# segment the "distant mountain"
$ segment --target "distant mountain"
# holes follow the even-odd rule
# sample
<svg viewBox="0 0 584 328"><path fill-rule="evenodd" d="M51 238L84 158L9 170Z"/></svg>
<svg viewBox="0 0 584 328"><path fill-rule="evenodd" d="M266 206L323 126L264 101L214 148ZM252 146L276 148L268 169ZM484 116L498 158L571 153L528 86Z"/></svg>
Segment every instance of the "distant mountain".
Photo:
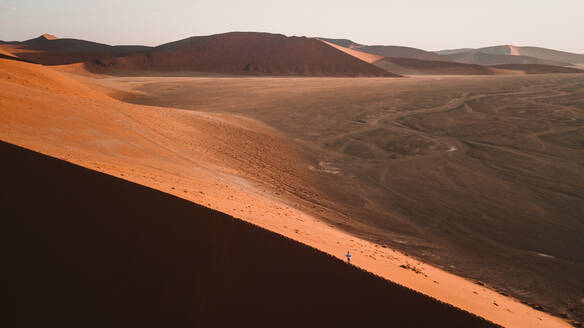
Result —
<svg viewBox="0 0 584 328"><path fill-rule="evenodd" d="M570 67L565 67L548 65L536 64L508 64L506 65L501 65L491 66L494 68L524 72L522 73L527 74L550 74L557 73L580 74L584 74L584 70L582 70Z"/></svg>
<svg viewBox="0 0 584 328"><path fill-rule="evenodd" d="M316 39L303 37L289 37L279 34L248 32L233 32L207 36L197 36L165 44L137 54L111 59L95 60L85 65L90 71L109 72L148 71L177 72L182 71L230 74L255 75L310 76L373 76L386 77L397 76L338 50Z"/></svg>
<svg viewBox="0 0 584 328"><path fill-rule="evenodd" d="M151 49L146 46L112 46L104 44L75 39L61 39L49 34L44 34L36 38L21 42L5 42L0 45L0 49L9 52L22 59L46 65L62 65L93 60L113 58L127 55Z"/></svg>
<svg viewBox="0 0 584 328"><path fill-rule="evenodd" d="M511 64L538 64L562 66L569 66L584 63L584 55L536 47L521 47L509 45L496 46L473 49L462 49L442 50L435 53L447 59L461 62L488 65Z"/></svg>

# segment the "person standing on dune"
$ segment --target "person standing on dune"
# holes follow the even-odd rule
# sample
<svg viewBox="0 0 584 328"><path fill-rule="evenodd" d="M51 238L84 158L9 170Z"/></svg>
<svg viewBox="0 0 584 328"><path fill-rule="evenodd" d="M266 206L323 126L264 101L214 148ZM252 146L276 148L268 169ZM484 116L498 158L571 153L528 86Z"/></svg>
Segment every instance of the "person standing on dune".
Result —
<svg viewBox="0 0 584 328"><path fill-rule="evenodd" d="M351 261L351 255L349 251L348 250L346 254L347 260L347 261L350 265Z"/></svg>

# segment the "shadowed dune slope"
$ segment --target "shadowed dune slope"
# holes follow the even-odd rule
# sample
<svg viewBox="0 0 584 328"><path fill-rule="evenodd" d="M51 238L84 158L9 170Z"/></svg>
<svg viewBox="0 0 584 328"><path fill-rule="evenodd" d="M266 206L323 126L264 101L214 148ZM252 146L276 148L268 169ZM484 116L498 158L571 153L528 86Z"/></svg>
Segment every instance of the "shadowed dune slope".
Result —
<svg viewBox="0 0 584 328"><path fill-rule="evenodd" d="M389 57L410 58L424 60L444 61L444 58L431 52L415 48L399 46L389 46L374 45L368 46L359 47L358 50L368 53L379 55L385 57Z"/></svg>
<svg viewBox="0 0 584 328"><path fill-rule="evenodd" d="M511 70L524 72L526 74L541 74L564 73L584 73L584 70L569 67L555 66L551 65L535 64L508 64L506 65L496 65L491 67L507 70Z"/></svg>
<svg viewBox="0 0 584 328"><path fill-rule="evenodd" d="M423 60L410 58L383 58L373 64L383 69L401 74L416 75L491 75L495 74L493 70L484 66L473 64L469 64L446 61Z"/></svg>
<svg viewBox="0 0 584 328"><path fill-rule="evenodd" d="M34 64L35 63L28 60L22 59L15 56L10 56L12 55L1 53L0 51L0 59L5 59L19 61L23 62L32 63Z"/></svg>
<svg viewBox="0 0 584 328"><path fill-rule="evenodd" d="M446 49L442 50L434 51L434 53L442 56L444 55L448 55L457 53L469 51L474 50L471 48L460 48L456 49Z"/></svg>
<svg viewBox="0 0 584 328"><path fill-rule="evenodd" d="M442 60L441 61L429 60L424 60L412 58L389 57L385 57L361 51L352 44L342 41L350 41L348 40L332 40L338 43L329 42L325 38L320 40L348 54L366 62L371 63L380 68L388 72L409 75L422 75L426 74L431 75L490 75L494 74L494 70L480 65L459 63ZM343 46L341 44L349 45L349 47Z"/></svg>
<svg viewBox="0 0 584 328"><path fill-rule="evenodd" d="M556 50L537 47L519 47L521 54L548 60L566 62L575 64L584 63L584 54L578 54Z"/></svg>
<svg viewBox="0 0 584 328"><path fill-rule="evenodd" d="M356 48L358 48L364 46L364 45L356 43L354 41L347 39L335 39L318 37L317 39L330 43L343 47L351 49Z"/></svg>
<svg viewBox="0 0 584 328"><path fill-rule="evenodd" d="M348 47L329 42L323 39L320 41L322 41L326 44L331 46L343 52L359 59L368 63L374 63L384 58L384 57L381 56L368 53L357 50L353 47Z"/></svg>
<svg viewBox="0 0 584 328"><path fill-rule="evenodd" d="M456 53L473 52L478 52L495 55L514 55L527 56L549 61L568 63L575 64L580 63L584 63L584 54L579 54L539 47L525 46L521 47L509 45L503 45L501 46L494 46L475 49L466 48L464 49L458 49L437 51L436 53L440 55L447 55Z"/></svg>
<svg viewBox="0 0 584 328"><path fill-rule="evenodd" d="M394 75L344 53L316 39L301 37L288 37L278 34L247 32L234 32L216 35L193 37L165 44L143 53L109 60L101 60L87 63L88 70L97 72L158 71L174 71L209 72L227 74L261 75L308 76L364 76L389 77Z"/></svg>
<svg viewBox="0 0 584 328"><path fill-rule="evenodd" d="M391 57L410 58L426 60L446 60L435 53L415 48L400 46L394 46L372 45L373 46L359 44L347 39L337 39L319 38L320 40L350 49L356 49L363 52L384 57Z"/></svg>
<svg viewBox="0 0 584 328"><path fill-rule="evenodd" d="M5 50L10 52L20 58L45 65L62 65L101 59L113 58L147 50L151 47L143 46L112 46L104 44L82 40L74 39L59 39L51 35L45 34L36 38L21 42L11 42L0 45L0 50Z"/></svg>
<svg viewBox="0 0 584 328"><path fill-rule="evenodd" d="M5 327L26 327L57 324L61 327L125 327L196 326L200 327L243 326L326 326L345 327L368 326L409 327L493 327L490 322L357 269L314 249L231 217L161 192L5 143L0 142L2 157L0 207L3 216L1 234L3 266L1 277L4 282L3 297L10 300L0 321Z"/></svg>
<svg viewBox="0 0 584 328"><path fill-rule="evenodd" d="M462 52L441 56L446 59L462 63L485 65L523 64L541 64L561 66L570 66L571 64L567 63L544 60L533 57L518 55L490 54L472 51L467 52Z"/></svg>

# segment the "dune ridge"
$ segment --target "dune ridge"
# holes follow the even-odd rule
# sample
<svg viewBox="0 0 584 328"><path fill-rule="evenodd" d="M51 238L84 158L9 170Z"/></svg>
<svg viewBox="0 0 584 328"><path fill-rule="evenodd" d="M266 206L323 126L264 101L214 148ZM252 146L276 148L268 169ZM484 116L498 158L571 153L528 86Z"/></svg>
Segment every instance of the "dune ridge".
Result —
<svg viewBox="0 0 584 328"><path fill-rule="evenodd" d="M386 71L404 75L485 75L504 74L509 72L502 69L498 70L474 64L469 64L447 61L438 56L424 56L402 57L396 56L390 57L386 57L362 51L362 47L350 42L336 42L340 44L330 43L326 38L320 40L350 55L374 65ZM434 58L438 58L438 61L432 60L413 58L413 57ZM407 55L407 53L401 52L393 52L393 54L398 54ZM348 40L332 40L335 41L350 41ZM339 45L344 44L352 48Z"/></svg>
<svg viewBox="0 0 584 328"><path fill-rule="evenodd" d="M427 60L443 61L446 59L434 53L416 48L401 46L373 45L367 45L356 43L350 40L344 39L317 38L328 43L342 47L357 50L363 53L366 53L383 57L394 57Z"/></svg>
<svg viewBox="0 0 584 328"><path fill-rule="evenodd" d="M400 74L417 75L493 75L499 73L504 74L504 71L497 72L490 68L480 65L459 63L447 61L421 60L410 58L403 58L396 57L392 58L385 58L374 63L377 66Z"/></svg>
<svg viewBox="0 0 584 328"><path fill-rule="evenodd" d="M584 73L584 70L578 69L579 68L557 66L540 64L506 64L504 65L497 65L491 66L494 68L522 72L525 74L580 74Z"/></svg>
<svg viewBox="0 0 584 328"><path fill-rule="evenodd" d="M457 62L470 64L487 65L524 64L542 64L558 66L572 66L568 63L550 61L528 56L520 55L496 54L471 51L472 52L463 52L447 55L443 55L443 58Z"/></svg>
<svg viewBox="0 0 584 328"><path fill-rule="evenodd" d="M107 60L100 60L87 63L85 68L94 72L115 72L142 71L175 72L179 71L194 72L206 72L243 75L315 76L354 76L397 77L397 75L386 72L374 66L346 54L317 40L304 37L288 37L278 34L247 32L232 32L228 33L206 36L193 37L165 44L143 53Z"/></svg>
<svg viewBox="0 0 584 328"><path fill-rule="evenodd" d="M354 48L350 48L331 43L325 40L320 40L327 44L352 56L371 64L376 62L384 58L385 57L381 56L364 52L357 50Z"/></svg>
<svg viewBox="0 0 584 328"><path fill-rule="evenodd" d="M0 44L0 50L11 52L13 55L22 59L45 65L63 65L102 59L113 58L143 51L151 48L146 46L136 46L132 45L124 46L114 46L88 41L76 39L61 38L48 34L44 34L36 38L20 42L11 42Z"/></svg>
<svg viewBox="0 0 584 328"><path fill-rule="evenodd" d="M503 45L501 46L496 46L473 49L469 48L458 49L438 51L435 53L447 59L459 62L486 65L523 64L535 64L559 66L572 66L579 63L584 63L584 56L576 54L538 47L522 47L510 45Z"/></svg>

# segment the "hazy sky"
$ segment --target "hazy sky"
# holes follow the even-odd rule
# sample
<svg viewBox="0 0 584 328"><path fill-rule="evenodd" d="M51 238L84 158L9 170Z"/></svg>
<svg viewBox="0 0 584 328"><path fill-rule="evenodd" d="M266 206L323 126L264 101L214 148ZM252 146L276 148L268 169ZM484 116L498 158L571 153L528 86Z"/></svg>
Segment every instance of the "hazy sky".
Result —
<svg viewBox="0 0 584 328"><path fill-rule="evenodd" d="M296 35L348 38L361 43L411 46L431 50L504 44L533 45L580 53L584 53L584 0L398 0L334 0L294 0L290 1L266 0L214 0L210 1L190 0L96 0L0 0L0 40L25 40L46 32L61 37L77 38L112 44L137 44L156 45L195 35L206 35L234 31L260 31Z"/></svg>

